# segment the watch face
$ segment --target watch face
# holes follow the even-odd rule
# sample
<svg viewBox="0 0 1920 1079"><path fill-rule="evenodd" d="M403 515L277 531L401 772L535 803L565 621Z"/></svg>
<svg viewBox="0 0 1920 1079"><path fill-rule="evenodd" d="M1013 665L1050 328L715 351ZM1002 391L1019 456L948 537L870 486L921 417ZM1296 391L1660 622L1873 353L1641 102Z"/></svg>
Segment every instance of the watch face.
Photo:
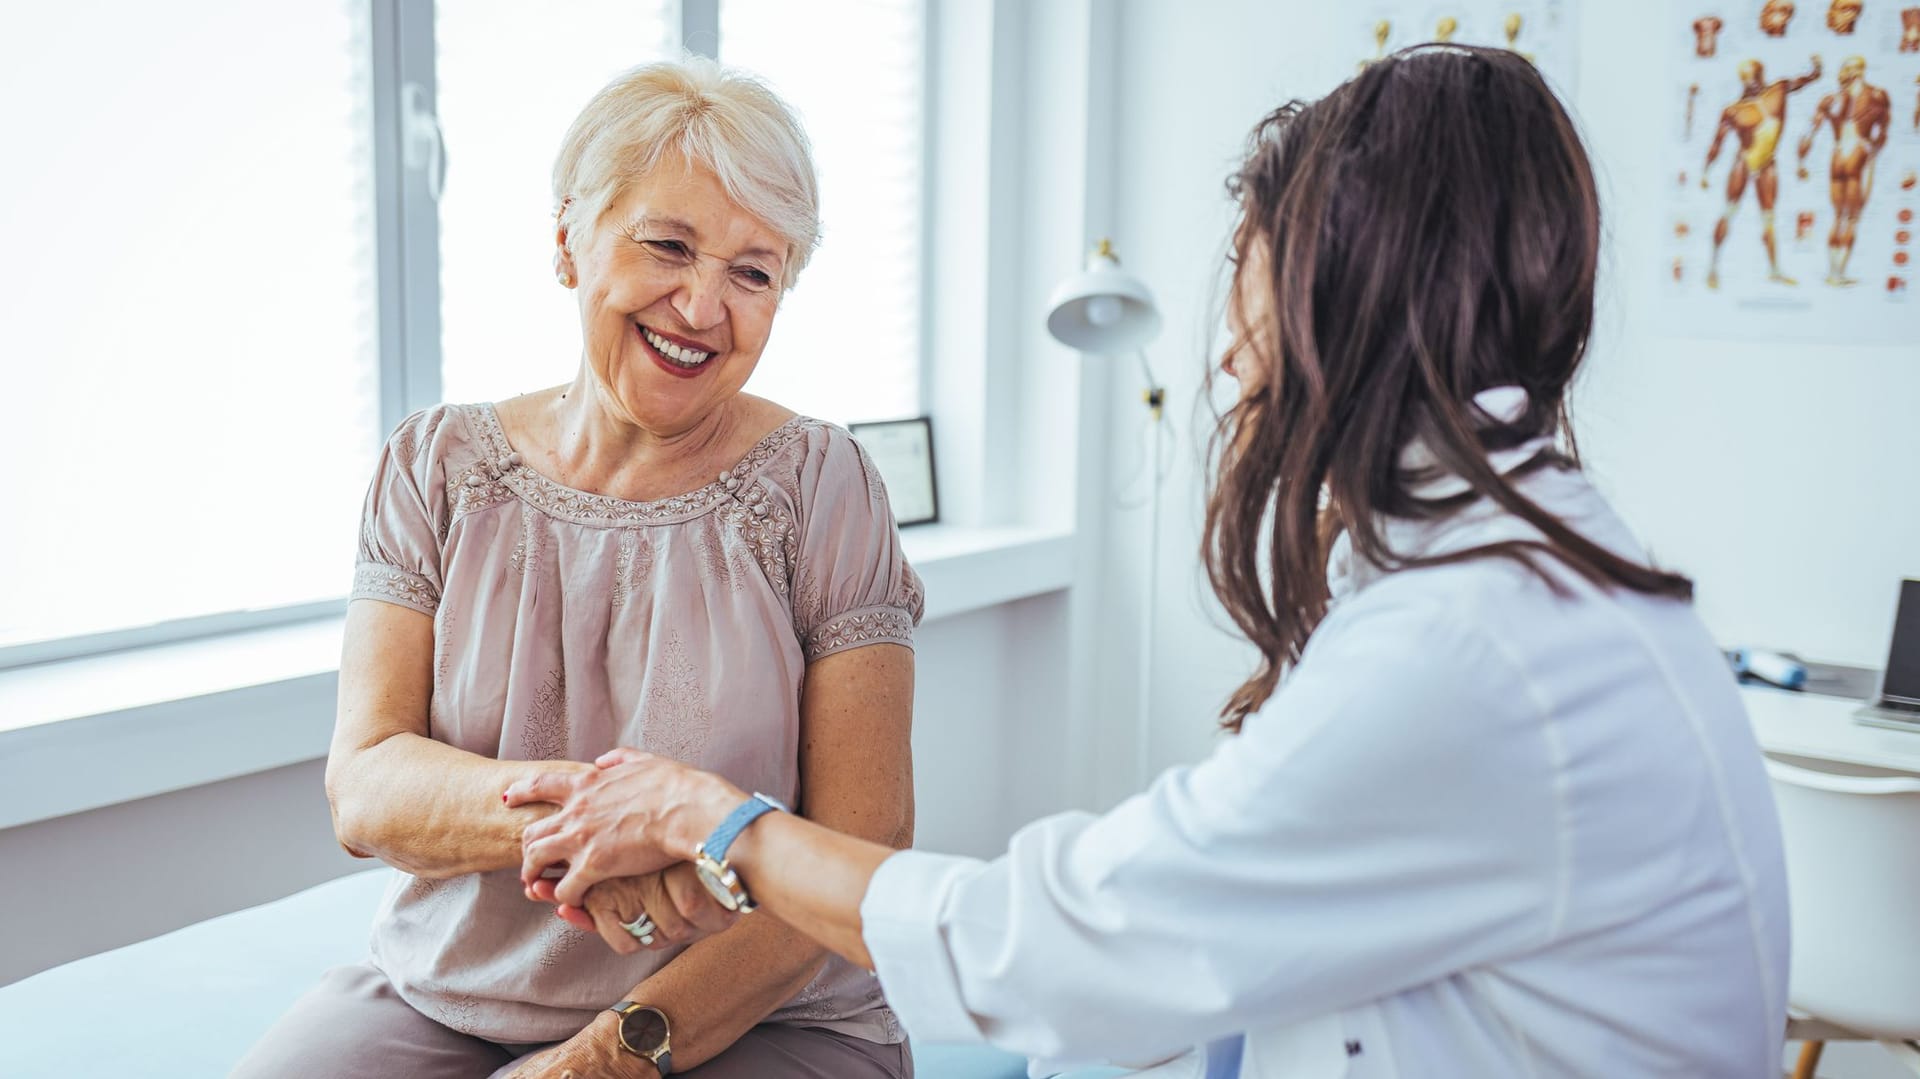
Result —
<svg viewBox="0 0 1920 1079"><path fill-rule="evenodd" d="M727 911L737 911L739 907L739 900L734 891L734 883L733 874L729 871L716 871L717 864L708 859L703 858L694 865L697 876L716 901Z"/></svg>
<svg viewBox="0 0 1920 1079"><path fill-rule="evenodd" d="M652 1008L640 1008L625 1013L621 1019L621 1038L629 1049L643 1055L653 1055L666 1045L669 1029L664 1013Z"/></svg>

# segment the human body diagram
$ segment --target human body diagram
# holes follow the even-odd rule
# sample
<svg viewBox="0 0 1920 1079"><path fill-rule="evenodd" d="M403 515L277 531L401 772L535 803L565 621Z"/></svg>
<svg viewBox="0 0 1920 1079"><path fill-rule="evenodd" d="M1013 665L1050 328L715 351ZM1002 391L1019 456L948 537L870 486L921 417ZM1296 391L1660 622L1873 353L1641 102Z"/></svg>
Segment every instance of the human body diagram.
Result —
<svg viewBox="0 0 1920 1079"><path fill-rule="evenodd" d="M1769 280L1790 286L1798 283L1780 270L1775 229L1775 208L1779 191L1777 149L1785 127L1789 97L1817 80L1823 71L1820 56L1814 55L1809 73L1768 83L1763 65L1757 60L1743 61L1738 70L1742 83L1742 96L1723 110L1703 167L1701 186L1706 189L1712 183L1709 174L1730 134L1739 146L1726 180L1726 204L1713 233L1713 254L1707 281L1708 288L1719 288L1719 258L1734 217L1751 181L1760 211L1763 241L1769 262Z"/></svg>

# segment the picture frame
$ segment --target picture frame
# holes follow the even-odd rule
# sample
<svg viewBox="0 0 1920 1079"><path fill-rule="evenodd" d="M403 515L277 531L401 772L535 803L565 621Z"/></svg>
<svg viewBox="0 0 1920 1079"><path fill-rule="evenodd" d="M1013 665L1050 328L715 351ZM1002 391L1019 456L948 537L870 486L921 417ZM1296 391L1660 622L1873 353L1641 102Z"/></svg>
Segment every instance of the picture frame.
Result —
<svg viewBox="0 0 1920 1079"><path fill-rule="evenodd" d="M939 502L931 419L928 415L904 419L849 424L848 428L880 473L897 525L902 528L939 522Z"/></svg>

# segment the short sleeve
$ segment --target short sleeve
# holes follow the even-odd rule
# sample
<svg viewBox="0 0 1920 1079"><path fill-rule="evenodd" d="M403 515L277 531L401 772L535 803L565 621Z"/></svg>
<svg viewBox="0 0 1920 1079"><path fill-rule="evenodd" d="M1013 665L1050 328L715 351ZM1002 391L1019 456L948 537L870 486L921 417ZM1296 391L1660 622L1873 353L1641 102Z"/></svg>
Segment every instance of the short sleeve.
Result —
<svg viewBox="0 0 1920 1079"><path fill-rule="evenodd" d="M441 543L436 505L444 514L444 501L428 495L445 485L437 465L436 436L447 412L443 406L413 415L399 425L384 446L364 505L351 599L376 599L433 615L441 598Z"/></svg>
<svg viewBox="0 0 1920 1079"><path fill-rule="evenodd" d="M895 643L911 647L914 629L924 614L922 581L907 562L879 472L852 436L840 428L826 427L823 449L807 454L799 476L798 505L801 521L794 590L794 619L807 662L870 644Z"/></svg>

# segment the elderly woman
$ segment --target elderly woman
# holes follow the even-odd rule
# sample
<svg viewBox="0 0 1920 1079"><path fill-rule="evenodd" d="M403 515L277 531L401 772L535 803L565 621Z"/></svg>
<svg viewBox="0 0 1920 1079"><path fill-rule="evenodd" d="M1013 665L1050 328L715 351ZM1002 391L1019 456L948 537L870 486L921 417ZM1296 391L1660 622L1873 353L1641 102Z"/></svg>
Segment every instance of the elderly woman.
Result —
<svg viewBox="0 0 1920 1079"><path fill-rule="evenodd" d="M670 895L701 886L689 869L604 881L584 903L602 942L525 897L518 876L522 832L552 807L506 807L500 792L515 780L632 744L724 775L834 829L897 847L911 839L911 635L923 605L876 472L847 433L742 392L766 345L781 300L817 241L817 184L805 137L789 110L759 83L701 60L638 67L601 90L571 127L554 168L557 284L577 293L584 342L573 382L496 404L438 406L407 419L388 441L366 504L326 783L341 844L404 871L377 917L369 960L332 971L277 1024L239 1067L239 1076L743 1076L902 1077L913 1071L904 1038L874 979L773 919L695 944Z"/></svg>

